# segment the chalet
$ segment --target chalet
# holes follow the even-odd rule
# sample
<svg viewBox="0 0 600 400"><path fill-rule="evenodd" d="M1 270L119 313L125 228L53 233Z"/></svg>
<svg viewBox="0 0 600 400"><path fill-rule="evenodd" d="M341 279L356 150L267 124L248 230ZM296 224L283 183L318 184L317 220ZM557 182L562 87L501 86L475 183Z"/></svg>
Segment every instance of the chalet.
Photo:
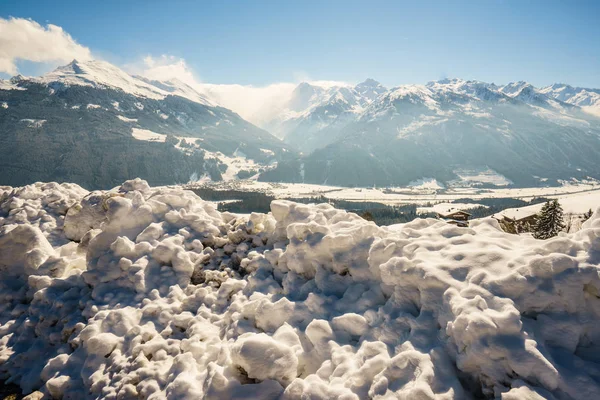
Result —
<svg viewBox="0 0 600 400"><path fill-rule="evenodd" d="M492 216L494 218L499 222L504 231L515 234L523 232L529 232L535 223L540 207L530 206L526 207L513 209L508 209Z"/></svg>
<svg viewBox="0 0 600 400"><path fill-rule="evenodd" d="M449 213L437 213L437 217L442 220L446 221L447 223L455 225L461 227L468 227L469 225L468 221L471 216L471 214L465 211L461 210L456 210L458 211L453 211Z"/></svg>

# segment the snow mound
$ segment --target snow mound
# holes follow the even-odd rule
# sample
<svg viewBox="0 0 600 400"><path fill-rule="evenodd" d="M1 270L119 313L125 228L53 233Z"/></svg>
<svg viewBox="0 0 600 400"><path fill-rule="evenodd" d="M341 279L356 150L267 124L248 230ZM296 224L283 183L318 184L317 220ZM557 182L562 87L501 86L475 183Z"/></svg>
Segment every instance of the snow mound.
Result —
<svg viewBox="0 0 600 400"><path fill-rule="evenodd" d="M271 213L243 217L220 212L191 192L177 188L152 188L137 178L114 189L89 193L74 184L38 183L20 188L0 188L0 379L19 384L25 393L38 390L48 398L294 399L443 398L529 398L600 399L600 293L600 209L575 233L543 241L504 233L492 218L474 221L469 228L459 228L434 219L418 219L397 229L383 228L326 204L304 205L282 200L272 202Z"/></svg>

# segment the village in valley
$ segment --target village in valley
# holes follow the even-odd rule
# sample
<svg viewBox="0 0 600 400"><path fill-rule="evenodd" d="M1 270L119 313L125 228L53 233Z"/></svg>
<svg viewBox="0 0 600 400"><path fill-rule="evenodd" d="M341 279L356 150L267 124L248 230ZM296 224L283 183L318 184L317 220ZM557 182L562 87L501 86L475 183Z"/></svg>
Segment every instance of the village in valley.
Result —
<svg viewBox="0 0 600 400"><path fill-rule="evenodd" d="M381 188L354 188L298 183L274 183L249 179L216 182L208 181L188 183L184 188L194 190L204 198L214 201L220 210L237 212L243 214L268 211L268 203L274 199L286 199L307 203L327 202L339 208L354 212L381 225L396 225L408 222L415 218L436 218L460 227L468 227L470 221L488 217L494 218L505 232L516 234L534 234L536 223L544 205L557 199L562 211L562 231L569 233L576 232L590 215L590 210L595 210L600 204L600 182L594 179L565 181L559 186L521 188L475 181L456 183L448 188L434 180L425 179L407 187ZM235 207L236 202L255 205L259 209L239 209ZM262 207L255 202L248 202L248 196L258 200Z"/></svg>

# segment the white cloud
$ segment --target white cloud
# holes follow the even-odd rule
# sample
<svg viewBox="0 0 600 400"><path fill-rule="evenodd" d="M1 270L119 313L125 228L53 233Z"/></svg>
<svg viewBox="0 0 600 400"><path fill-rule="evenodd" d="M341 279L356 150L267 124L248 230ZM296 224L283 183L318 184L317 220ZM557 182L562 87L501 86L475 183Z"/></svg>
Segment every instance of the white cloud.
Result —
<svg viewBox="0 0 600 400"><path fill-rule="evenodd" d="M294 82L275 83L264 86L259 86L232 84L214 84L204 83L200 81L184 59L168 55L163 55L155 57L149 55L142 60L124 67L131 73L140 75L153 80L166 81L178 79L190 86L219 105L237 112L241 117L257 125L262 126L280 112L286 105L293 91L299 82L305 81L317 86L325 87L340 86L350 86L347 82L318 80L310 80L306 74L294 74Z"/></svg>
<svg viewBox="0 0 600 400"><path fill-rule="evenodd" d="M88 60L92 58L90 50L86 47L79 44L59 26L49 24L45 27L30 19L16 18L4 19L0 17L0 72L11 74L19 73L16 64L16 60L26 60L36 62L68 62L74 59L83 60Z"/></svg>
<svg viewBox="0 0 600 400"><path fill-rule="evenodd" d="M148 55L140 62L132 65L128 65L127 68L132 72L140 75L152 80L166 81L170 80L177 79L191 86L196 85L199 81L184 59L175 57L170 55L163 55L156 58Z"/></svg>
<svg viewBox="0 0 600 400"><path fill-rule="evenodd" d="M324 88L328 88L336 86L348 87L349 86L354 86L354 84L342 81L326 80L314 80L310 78L309 74L304 71L297 71L293 73L294 81L299 83L302 82L307 82L315 86L319 86Z"/></svg>
<svg viewBox="0 0 600 400"><path fill-rule="evenodd" d="M139 62L130 64L125 67L130 73L140 75L153 80L166 81L177 79L187 84L220 105L236 112L246 119L256 124L260 124L284 104L295 87L293 83L278 83L260 87L234 84L212 84L202 83L188 65L184 59L168 55L163 55L155 57L149 55Z"/></svg>
<svg viewBox="0 0 600 400"><path fill-rule="evenodd" d="M297 84L291 83L276 83L265 86L258 87L245 85L229 84L225 85L213 84L201 84L202 90L219 104L236 112L243 118L259 126L261 126L284 108Z"/></svg>

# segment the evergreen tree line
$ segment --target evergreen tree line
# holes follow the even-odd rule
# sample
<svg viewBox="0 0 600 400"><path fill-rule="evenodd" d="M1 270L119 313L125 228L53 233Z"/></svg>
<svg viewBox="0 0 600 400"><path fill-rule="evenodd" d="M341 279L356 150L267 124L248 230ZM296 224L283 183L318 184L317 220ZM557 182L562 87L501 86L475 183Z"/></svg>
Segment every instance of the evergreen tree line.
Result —
<svg viewBox="0 0 600 400"><path fill-rule="evenodd" d="M556 236L567 228L562 207L557 199L546 202L537 216L532 231L533 236L537 239L548 239ZM593 213L591 209L582 215L582 223L589 219Z"/></svg>

